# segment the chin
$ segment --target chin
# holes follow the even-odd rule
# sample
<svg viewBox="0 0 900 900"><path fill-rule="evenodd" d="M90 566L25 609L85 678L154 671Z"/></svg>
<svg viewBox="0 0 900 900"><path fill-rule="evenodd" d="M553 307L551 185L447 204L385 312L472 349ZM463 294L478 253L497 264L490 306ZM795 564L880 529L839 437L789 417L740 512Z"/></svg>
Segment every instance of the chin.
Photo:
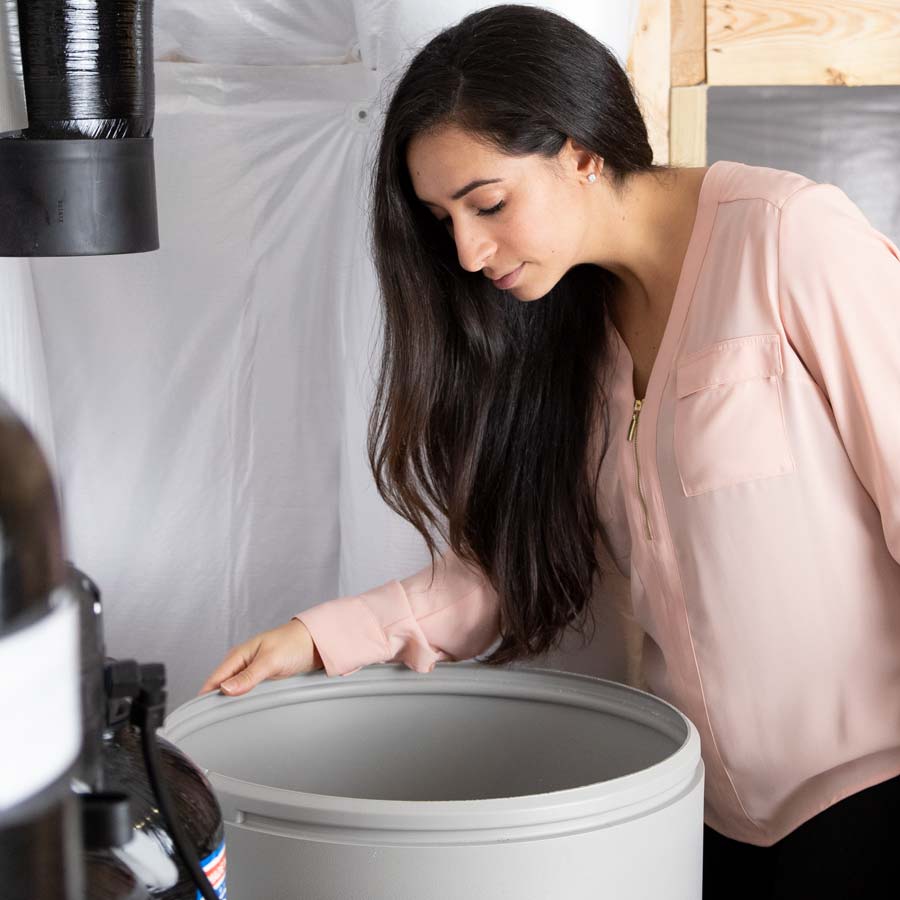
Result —
<svg viewBox="0 0 900 900"><path fill-rule="evenodd" d="M533 284L529 285L516 284L506 292L512 295L521 302L530 302L542 299L552 290L553 284L549 287L540 284L536 285Z"/></svg>

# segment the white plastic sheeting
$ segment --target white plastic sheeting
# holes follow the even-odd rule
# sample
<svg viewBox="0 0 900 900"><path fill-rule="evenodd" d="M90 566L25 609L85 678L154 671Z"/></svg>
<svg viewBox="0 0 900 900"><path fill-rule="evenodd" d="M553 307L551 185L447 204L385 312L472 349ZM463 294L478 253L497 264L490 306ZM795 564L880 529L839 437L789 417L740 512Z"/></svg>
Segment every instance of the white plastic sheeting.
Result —
<svg viewBox="0 0 900 900"><path fill-rule="evenodd" d="M495 4L473 0L270 0L156 0L155 56L159 60L261 65L299 65L332 64L362 60L367 67L384 75L402 65L411 53L439 31L472 12ZM551 0L535 5L561 14L604 41L624 63L629 51L637 10L636 0L601 2L594 0Z"/></svg>
<svg viewBox="0 0 900 900"><path fill-rule="evenodd" d="M55 445L41 330L35 298L31 267L26 259L0 259L0 393L33 432L51 468L55 466Z"/></svg>
<svg viewBox="0 0 900 900"><path fill-rule="evenodd" d="M16 6L4 0L0 0L0 134L21 130L27 126L27 117L25 107L24 85L20 73L18 44L15 38L18 32L18 19Z"/></svg>
<svg viewBox="0 0 900 900"><path fill-rule="evenodd" d="M418 48L443 29L471 12L493 5L473 0L354 0L353 4L359 37L359 49L362 60L369 68L385 73L401 69ZM535 5L557 12L600 39L613 51L624 66L630 47L638 5L630 0L618 0L614 2L597 2L593 0L553 0Z"/></svg>
<svg viewBox="0 0 900 900"><path fill-rule="evenodd" d="M410 526L388 510L375 491L365 456L365 430L377 343L377 291L364 233L367 199L363 194L379 122L382 80L406 41L421 31L453 23L477 5L462 2L437 4L398 38L392 33L420 4L275 0L158 0L156 6L156 159L161 250L144 255L0 261L4 293L29 300L28 269L40 318L22 340L24 370L41 373L39 326L43 335L69 557L96 580L104 594L108 653L168 664L172 707L191 696L228 646L317 602L410 574L428 561L423 542ZM550 657L549 665L617 677L625 665L614 619L601 614L605 625L594 648ZM625 4L542 3L574 13L582 6L602 40L607 7L610 39L621 44ZM359 24L383 33L358 33Z"/></svg>
<svg viewBox="0 0 900 900"><path fill-rule="evenodd" d="M266 66L338 64L358 59L358 41L352 0L155 0L154 55L160 60Z"/></svg>

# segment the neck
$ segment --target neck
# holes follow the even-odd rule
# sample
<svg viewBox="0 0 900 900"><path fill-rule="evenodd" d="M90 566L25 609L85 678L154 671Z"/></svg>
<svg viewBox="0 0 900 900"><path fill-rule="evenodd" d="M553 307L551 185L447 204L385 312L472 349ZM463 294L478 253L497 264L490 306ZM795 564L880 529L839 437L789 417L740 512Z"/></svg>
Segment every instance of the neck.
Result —
<svg viewBox="0 0 900 900"><path fill-rule="evenodd" d="M645 172L634 175L618 194L611 189L598 194L598 202L606 205L596 213L605 224L596 247L589 249L590 260L607 269L619 278L621 286L614 304L621 315L657 318L668 316L693 228L705 168L669 170L665 173Z"/></svg>

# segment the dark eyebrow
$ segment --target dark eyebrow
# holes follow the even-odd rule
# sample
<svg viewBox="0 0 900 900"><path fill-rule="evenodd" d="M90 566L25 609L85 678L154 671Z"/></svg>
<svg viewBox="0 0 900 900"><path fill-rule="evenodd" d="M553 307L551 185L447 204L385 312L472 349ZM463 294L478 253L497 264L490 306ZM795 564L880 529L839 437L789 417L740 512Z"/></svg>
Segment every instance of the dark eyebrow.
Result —
<svg viewBox="0 0 900 900"><path fill-rule="evenodd" d="M471 182L453 194L450 199L457 200L461 198L473 190L484 185L501 182L504 180L497 177L493 179L476 180ZM425 205L434 206L438 205L428 201L422 200Z"/></svg>

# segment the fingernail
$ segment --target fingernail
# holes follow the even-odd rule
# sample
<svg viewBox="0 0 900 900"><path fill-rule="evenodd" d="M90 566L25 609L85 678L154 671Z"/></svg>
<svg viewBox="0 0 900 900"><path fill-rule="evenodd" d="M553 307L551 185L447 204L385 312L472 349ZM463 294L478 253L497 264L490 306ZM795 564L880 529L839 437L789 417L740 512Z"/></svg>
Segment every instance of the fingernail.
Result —
<svg viewBox="0 0 900 900"><path fill-rule="evenodd" d="M223 692L228 693L232 691L236 688L236 684L233 680L229 679L224 682L220 685L220 688Z"/></svg>

